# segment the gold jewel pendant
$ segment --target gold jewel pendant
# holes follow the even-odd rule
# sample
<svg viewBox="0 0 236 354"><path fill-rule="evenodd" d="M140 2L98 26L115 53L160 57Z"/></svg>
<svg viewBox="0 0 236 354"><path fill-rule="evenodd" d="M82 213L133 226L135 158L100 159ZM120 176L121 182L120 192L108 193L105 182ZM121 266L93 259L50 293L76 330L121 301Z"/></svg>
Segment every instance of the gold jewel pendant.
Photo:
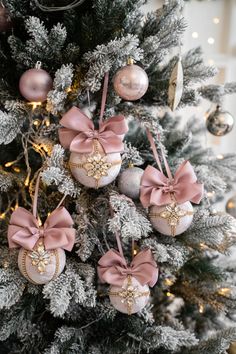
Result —
<svg viewBox="0 0 236 354"><path fill-rule="evenodd" d="M140 292L137 286L133 286L132 284L132 280L130 275L128 275L127 282L127 284L123 286L122 285L122 290L115 292L111 291L109 292L109 296L116 296L121 298L121 303L123 303L127 305L127 311L128 315L131 315L132 314L132 310L137 298L146 296L145 297L150 295L150 293L151 292L147 291Z"/></svg>
<svg viewBox="0 0 236 354"><path fill-rule="evenodd" d="M70 162L70 166L85 169L86 173L88 177L94 177L96 184L97 189L99 185L99 181L101 177L108 176L108 172L111 167L117 165L121 164L121 160L110 162L107 161L107 156L105 155L101 155L98 151L94 154L89 156L85 162L81 163L76 163Z"/></svg>
<svg viewBox="0 0 236 354"><path fill-rule="evenodd" d="M172 204L166 206L164 210L159 213L150 213L149 216L151 218L159 217L167 220L168 225L171 227L171 235L174 236L175 236L176 231L176 227L179 225L180 221L181 218L186 216L189 215L193 215L193 212L191 211L185 210L180 208L176 203L172 203Z"/></svg>
<svg viewBox="0 0 236 354"><path fill-rule="evenodd" d="M37 269L40 274L44 274L46 270L46 266L50 263L51 257L51 252L46 250L44 244L40 240L33 251L28 253L28 255L31 259L31 263L32 265L37 267Z"/></svg>

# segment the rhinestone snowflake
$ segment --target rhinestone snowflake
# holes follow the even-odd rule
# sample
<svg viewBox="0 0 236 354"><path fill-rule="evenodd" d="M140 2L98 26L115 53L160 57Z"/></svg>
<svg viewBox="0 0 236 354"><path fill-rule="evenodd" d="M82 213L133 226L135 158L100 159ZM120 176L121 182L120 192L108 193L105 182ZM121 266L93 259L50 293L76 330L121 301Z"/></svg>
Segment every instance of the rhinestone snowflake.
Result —
<svg viewBox="0 0 236 354"><path fill-rule="evenodd" d="M46 267L50 262L51 254L52 253L46 250L45 249L44 244L41 242L39 242L36 246L36 247L33 251L29 253L29 257L31 258L31 263L32 265L37 267L38 272L41 274L45 273L46 269Z"/></svg>
<svg viewBox="0 0 236 354"><path fill-rule="evenodd" d="M86 170L87 174L87 176L92 177L97 180L99 180L101 177L109 175L108 174L108 170L112 167L112 163L107 162L106 160L106 156L102 156L99 154L95 154L97 155L93 155L87 158L87 161L83 164L83 168Z"/></svg>

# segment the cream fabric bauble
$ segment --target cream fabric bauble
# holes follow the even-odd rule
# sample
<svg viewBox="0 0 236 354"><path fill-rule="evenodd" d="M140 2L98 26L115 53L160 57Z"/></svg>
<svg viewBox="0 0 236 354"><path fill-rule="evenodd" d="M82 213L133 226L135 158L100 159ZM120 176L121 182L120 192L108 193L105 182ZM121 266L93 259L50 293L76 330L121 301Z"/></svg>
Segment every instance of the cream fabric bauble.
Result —
<svg viewBox="0 0 236 354"><path fill-rule="evenodd" d="M150 293L148 285L143 286L139 283L137 279L131 276L128 276L123 283L122 287L116 286L111 286L109 291L109 295L111 303L117 310L123 313L131 315L131 314L136 313L140 311L145 307L149 300Z"/></svg>
<svg viewBox="0 0 236 354"><path fill-rule="evenodd" d="M105 186L109 184L114 181L119 173L121 166L122 161L120 153L115 153L105 154L103 149L101 145L96 141L93 153L86 154L81 154L73 152L71 153L69 163L71 171L76 180L85 186L92 188L97 188Z"/></svg>
<svg viewBox="0 0 236 354"><path fill-rule="evenodd" d="M53 250L45 250L42 238L37 243L32 251L27 250L23 248L20 249L18 257L18 264L20 271L24 277L32 283L37 284L45 284L58 276L63 270L65 266L66 258L64 250L60 248Z"/></svg>
<svg viewBox="0 0 236 354"><path fill-rule="evenodd" d="M135 167L130 167L122 171L122 172L119 177L118 184L119 189L121 193L133 199L137 199L139 198L140 190L140 185L142 176L144 172L141 168Z"/></svg>
<svg viewBox="0 0 236 354"><path fill-rule="evenodd" d="M164 206L151 206L149 213L150 220L154 228L161 233L165 235L174 236L178 235L182 233L188 229L192 222L193 216L193 208L191 203L188 201L182 204L175 204L175 203Z"/></svg>

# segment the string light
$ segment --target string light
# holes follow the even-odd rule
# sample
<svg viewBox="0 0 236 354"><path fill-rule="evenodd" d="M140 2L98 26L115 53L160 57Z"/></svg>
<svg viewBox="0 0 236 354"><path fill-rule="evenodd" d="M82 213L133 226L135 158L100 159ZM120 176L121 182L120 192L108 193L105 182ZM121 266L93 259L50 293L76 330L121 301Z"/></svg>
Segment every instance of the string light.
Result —
<svg viewBox="0 0 236 354"><path fill-rule="evenodd" d="M231 291L231 289L229 288L222 288L218 290L218 294L226 297L230 295Z"/></svg>
<svg viewBox="0 0 236 354"><path fill-rule="evenodd" d="M35 110L39 105L40 107L42 103L40 102L29 102L29 106L30 104L32 106L32 110Z"/></svg>
<svg viewBox="0 0 236 354"><path fill-rule="evenodd" d="M40 120L36 119L33 121L33 123L36 127L40 125Z"/></svg>
<svg viewBox="0 0 236 354"><path fill-rule="evenodd" d="M199 306L199 313L203 313L204 311L204 306L205 305L201 304Z"/></svg>
<svg viewBox="0 0 236 354"><path fill-rule="evenodd" d="M38 217L38 223L39 227L42 226L42 222L39 216Z"/></svg>
<svg viewBox="0 0 236 354"><path fill-rule="evenodd" d="M199 37L198 32L193 32L192 34L192 38L196 39L197 38Z"/></svg>
<svg viewBox="0 0 236 354"><path fill-rule="evenodd" d="M16 167L13 167L14 172L19 173L21 172L19 171L21 171L19 167L15 166Z"/></svg>
<svg viewBox="0 0 236 354"><path fill-rule="evenodd" d="M139 250L135 249L134 248L133 253L134 256L137 255L138 251Z"/></svg>
<svg viewBox="0 0 236 354"><path fill-rule="evenodd" d="M25 187L26 186L29 186L30 177L29 174L28 174L24 182Z"/></svg>
<svg viewBox="0 0 236 354"><path fill-rule="evenodd" d="M200 243L200 245L199 243L200 249L204 250L208 248L208 246L204 243Z"/></svg>
<svg viewBox="0 0 236 354"><path fill-rule="evenodd" d="M213 37L209 37L208 40L207 40L210 45L212 45L216 42L215 41Z"/></svg>
<svg viewBox="0 0 236 354"><path fill-rule="evenodd" d="M207 192L207 196L210 198L212 198L214 196L215 192L216 191L211 191L213 192Z"/></svg>
<svg viewBox="0 0 236 354"><path fill-rule="evenodd" d="M166 295L168 297L174 297L174 294L170 292L167 292Z"/></svg>
<svg viewBox="0 0 236 354"><path fill-rule="evenodd" d="M48 117L45 121L45 124L48 128L50 125L50 119Z"/></svg>
<svg viewBox="0 0 236 354"><path fill-rule="evenodd" d="M173 279L167 278L164 280L164 284L168 286L174 285L172 284L174 283Z"/></svg>
<svg viewBox="0 0 236 354"><path fill-rule="evenodd" d="M220 23L220 19L218 17L214 17L213 20L214 25L215 24L219 24Z"/></svg>
<svg viewBox="0 0 236 354"><path fill-rule="evenodd" d="M70 93L72 90L71 86L70 88L69 86L66 90L67 93Z"/></svg>
<svg viewBox="0 0 236 354"><path fill-rule="evenodd" d="M212 66L215 64L214 60L213 59L209 59L208 62L209 65Z"/></svg>
<svg viewBox="0 0 236 354"><path fill-rule="evenodd" d="M218 154L217 157L217 159L221 159L220 160L224 159L224 155L220 154Z"/></svg>
<svg viewBox="0 0 236 354"><path fill-rule="evenodd" d="M0 214L0 219L5 219L6 215L6 213L4 212Z"/></svg>
<svg viewBox="0 0 236 354"><path fill-rule="evenodd" d="M13 165L13 164L17 162L17 160L13 160L15 161L12 161L5 163L5 167L9 167Z"/></svg>

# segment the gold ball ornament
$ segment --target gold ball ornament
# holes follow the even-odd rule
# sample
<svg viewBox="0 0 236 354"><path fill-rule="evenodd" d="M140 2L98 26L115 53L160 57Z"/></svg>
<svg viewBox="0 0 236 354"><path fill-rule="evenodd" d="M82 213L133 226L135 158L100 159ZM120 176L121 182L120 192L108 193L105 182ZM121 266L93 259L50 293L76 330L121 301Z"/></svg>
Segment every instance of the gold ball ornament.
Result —
<svg viewBox="0 0 236 354"><path fill-rule="evenodd" d="M193 208L191 203L188 200L186 203L180 204L173 203L168 205L162 206L154 206L156 205L150 207L149 214L150 220L155 230L156 230L165 235L171 236L175 236L181 234L188 229L192 222L193 216Z"/></svg>
<svg viewBox="0 0 236 354"><path fill-rule="evenodd" d="M120 170L122 161L120 153L112 153L106 154L103 148L98 140L94 140L93 152L86 154L81 154L73 152L71 153L69 161L69 165L72 173L76 180L80 182L83 185L90 188L99 188L107 185L114 181L118 175Z"/></svg>
<svg viewBox="0 0 236 354"><path fill-rule="evenodd" d="M223 136L227 134L232 131L234 124L234 118L229 112L225 111L219 106L217 106L216 110L209 114L206 121L206 126L209 132L215 136Z"/></svg>
<svg viewBox="0 0 236 354"><path fill-rule="evenodd" d="M230 346L227 352L229 353L227 354L236 354L236 342L232 342L230 345Z"/></svg>
<svg viewBox="0 0 236 354"><path fill-rule="evenodd" d="M25 278L30 282L34 284L45 284L54 279L62 272L65 266L66 258L64 250L60 248L53 250L46 250L44 245L42 237L36 244L32 251L27 250L23 248L20 249L18 257L18 266L20 271Z"/></svg>
<svg viewBox="0 0 236 354"><path fill-rule="evenodd" d="M226 206L226 212L232 216L232 217L236 218L236 195L232 197L227 201Z"/></svg>
<svg viewBox="0 0 236 354"><path fill-rule="evenodd" d="M140 99L146 92L148 88L149 82L148 77L146 73L142 68L137 65L134 65L132 60L128 60L128 65L118 70L115 75L113 80L114 88L115 92L122 98L129 101L134 101Z"/></svg>
<svg viewBox="0 0 236 354"><path fill-rule="evenodd" d="M140 194L140 189L141 179L143 175L144 171L140 168L131 166L123 171L122 171L119 177L118 182L119 191L130 198L134 199L138 199Z"/></svg>
<svg viewBox="0 0 236 354"><path fill-rule="evenodd" d="M138 312L142 310L146 306L149 301L150 291L148 285L142 286L135 277L129 275L124 281L123 285L121 287L117 286L111 286L109 292L109 297L112 305L120 312L130 315Z"/></svg>

